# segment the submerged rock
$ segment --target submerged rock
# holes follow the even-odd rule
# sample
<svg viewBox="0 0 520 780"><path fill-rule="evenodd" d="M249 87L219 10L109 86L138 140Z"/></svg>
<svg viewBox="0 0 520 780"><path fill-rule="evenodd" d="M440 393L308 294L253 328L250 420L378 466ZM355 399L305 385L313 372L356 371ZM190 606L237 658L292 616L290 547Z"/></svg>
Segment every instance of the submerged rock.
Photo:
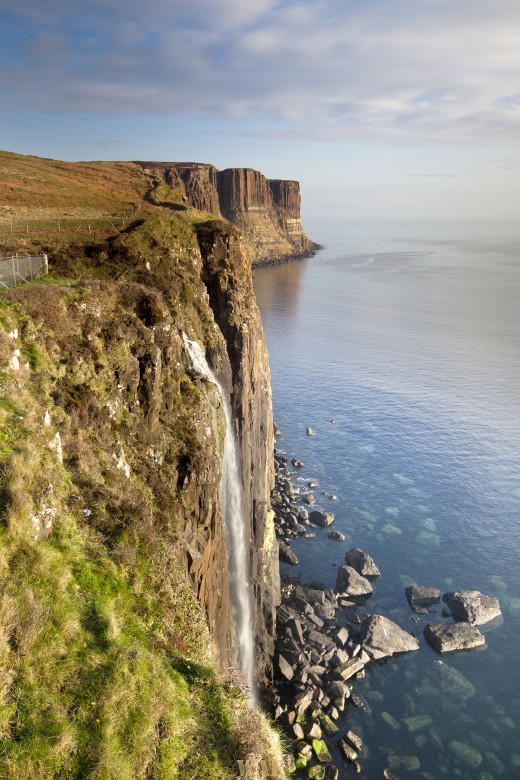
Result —
<svg viewBox="0 0 520 780"><path fill-rule="evenodd" d="M420 648L418 640L387 618L380 615L368 615L363 621L361 628L361 639L363 646L367 653L375 659L387 657L399 653L414 651Z"/></svg>
<svg viewBox="0 0 520 780"><path fill-rule="evenodd" d="M346 537L343 533L336 531L329 531L327 535L329 537L328 538L339 541L344 541Z"/></svg>
<svg viewBox="0 0 520 780"><path fill-rule="evenodd" d="M455 740L453 740L449 743L449 747L452 753L461 761L471 768L474 769L478 768L482 762L482 755L475 749L465 744Z"/></svg>
<svg viewBox="0 0 520 780"><path fill-rule="evenodd" d="M355 596L360 596L372 593L373 589L370 582L353 568L347 565L343 565L339 567L336 580L335 591L346 595Z"/></svg>
<svg viewBox="0 0 520 780"><path fill-rule="evenodd" d="M371 556L359 548L355 547L345 553L345 562L360 574L365 577L373 577L380 576L380 572L377 566Z"/></svg>
<svg viewBox="0 0 520 780"><path fill-rule="evenodd" d="M455 620L460 621L465 621L473 625L480 625L488 622L501 615L501 611L499 601L495 597L484 595L477 591L457 591L444 594L443 599L451 611Z"/></svg>
<svg viewBox="0 0 520 780"><path fill-rule="evenodd" d="M432 648L440 653L472 649L481 646L485 644L485 638L480 632L476 626L461 622L449 625L437 624L429 624L424 630L424 636Z"/></svg>
<svg viewBox="0 0 520 780"><path fill-rule="evenodd" d="M410 606L414 607L417 606L427 606L435 603L439 603L441 599L441 593L439 589L429 586L409 586L405 588L405 593Z"/></svg>
<svg viewBox="0 0 520 780"><path fill-rule="evenodd" d="M443 693L450 695L457 699L464 701L472 697L476 691L475 687L466 679L462 673L442 661L434 661L434 667L438 674L440 679L440 687Z"/></svg>

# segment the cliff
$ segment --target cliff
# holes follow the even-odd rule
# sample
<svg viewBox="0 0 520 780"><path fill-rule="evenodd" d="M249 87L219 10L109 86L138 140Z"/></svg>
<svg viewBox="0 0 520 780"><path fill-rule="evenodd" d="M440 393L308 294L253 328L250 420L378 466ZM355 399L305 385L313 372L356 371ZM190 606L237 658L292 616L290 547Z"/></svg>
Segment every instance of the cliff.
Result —
<svg viewBox="0 0 520 780"><path fill-rule="evenodd" d="M0 295L0 355L1 369L0 438L1 484L0 569L5 587L0 602L1 739L0 776L8 778L216 778L239 777L238 760L257 757L257 778L266 776L259 759L269 759L271 776L283 776L277 740L263 719L230 684L239 679L228 585L228 560L219 495L224 431L223 403L215 386L194 371L183 344L183 333L200 344L231 399L234 428L240 448L256 651L256 680L270 681L276 606L279 600L278 557L269 494L273 484L273 445L269 371L260 318L252 292L249 251L239 230L191 209L181 198L189 198L207 211L215 210L215 168L188 165L164 174L152 200L165 205L144 215L106 242L54 248L50 259L54 277Z"/></svg>
<svg viewBox="0 0 520 780"><path fill-rule="evenodd" d="M197 163L173 163L137 162L146 173L178 189L185 202L195 208L209 212L216 216L223 216L242 230L255 266L293 259L300 259L315 252L318 246L307 238L300 221L300 190L298 181L268 180L259 172L252 169L235 168L218 171L213 165Z"/></svg>

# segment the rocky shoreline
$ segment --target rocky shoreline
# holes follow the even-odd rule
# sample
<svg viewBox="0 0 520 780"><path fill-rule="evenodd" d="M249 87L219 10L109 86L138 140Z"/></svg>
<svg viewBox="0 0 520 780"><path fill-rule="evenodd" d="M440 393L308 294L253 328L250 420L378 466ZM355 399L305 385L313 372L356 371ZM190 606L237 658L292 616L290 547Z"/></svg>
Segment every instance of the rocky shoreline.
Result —
<svg viewBox="0 0 520 780"><path fill-rule="evenodd" d="M314 256L319 250L323 249L322 245L313 242L313 246L305 250L280 257L252 262L252 269L255 270L259 268L279 266L291 262L301 261Z"/></svg>
<svg viewBox="0 0 520 780"><path fill-rule="evenodd" d="M297 777L337 780L347 769L364 778L363 761L368 755L362 738L344 723L348 707L370 709L365 699L355 691L355 681L363 678L369 665L378 659L418 650L421 632L435 651L440 653L477 647L486 641L476 626L500 616L500 606L495 598L471 590L443 594L431 586L409 586L405 594L411 609L416 613L416 627L410 634L382 615L369 614L363 609L372 591L372 580L381 574L371 556L355 546L345 552L345 563L339 566L334 591L319 582L304 583L298 578L282 576L282 602L277 612L277 640L275 648L275 683L267 693L267 703L275 719L290 740L289 769ZM296 492L291 481L291 475L305 466L300 460L293 458L290 463L283 453L275 451L276 481L272 500L281 561L295 566L299 561L291 546L291 541L298 537L314 538L317 527L329 527L334 521L334 514L312 508L315 502L313 493ZM396 771L409 772L419 768L414 756L401 756L394 751L388 754L384 777L390 780L397 778ZM438 606L442 599L445 604L441 615L456 622L419 625L423 616L429 616L432 606ZM450 747L451 752L459 756L472 749L461 743ZM408 717L406 725L411 732L423 725ZM330 530L329 538L344 541L344 534ZM310 479L307 483L310 492L319 485ZM446 682L460 685L459 677Z"/></svg>

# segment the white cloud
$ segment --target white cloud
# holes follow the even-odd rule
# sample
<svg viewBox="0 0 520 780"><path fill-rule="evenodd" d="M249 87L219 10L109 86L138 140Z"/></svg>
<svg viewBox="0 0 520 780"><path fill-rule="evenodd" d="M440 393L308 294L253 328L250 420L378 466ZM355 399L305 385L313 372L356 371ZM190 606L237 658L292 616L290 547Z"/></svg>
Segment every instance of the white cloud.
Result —
<svg viewBox="0 0 520 780"><path fill-rule="evenodd" d="M139 0L90 0L82 5L66 0L48 2L43 10L28 0L13 8L34 36L26 51L26 62L3 70L0 82L11 88L7 100L46 108L105 113L192 113L213 116L262 115L270 119L274 132L329 138L380 136L437 139L486 139L517 142L520 125L520 4L515 0L408 0L322 0L286 3L266 0L195 0L189 5L178 0L153 0L143 5Z"/></svg>

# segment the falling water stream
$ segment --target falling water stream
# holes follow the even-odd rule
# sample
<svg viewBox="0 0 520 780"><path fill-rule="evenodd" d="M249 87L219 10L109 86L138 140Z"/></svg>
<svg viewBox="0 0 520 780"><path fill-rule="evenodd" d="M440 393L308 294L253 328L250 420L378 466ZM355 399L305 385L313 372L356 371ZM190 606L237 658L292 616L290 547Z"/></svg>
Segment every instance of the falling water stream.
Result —
<svg viewBox="0 0 520 780"><path fill-rule="evenodd" d="M229 401L225 392L210 368L200 345L183 334L184 346L191 359L194 370L216 385L221 396L226 422L226 429L221 481L219 486L221 508L225 530L229 561L230 598L233 611L239 664L249 686L250 691L254 691L253 666L253 644L249 584L247 574L247 552L244 516L242 483L240 477L239 462Z"/></svg>

